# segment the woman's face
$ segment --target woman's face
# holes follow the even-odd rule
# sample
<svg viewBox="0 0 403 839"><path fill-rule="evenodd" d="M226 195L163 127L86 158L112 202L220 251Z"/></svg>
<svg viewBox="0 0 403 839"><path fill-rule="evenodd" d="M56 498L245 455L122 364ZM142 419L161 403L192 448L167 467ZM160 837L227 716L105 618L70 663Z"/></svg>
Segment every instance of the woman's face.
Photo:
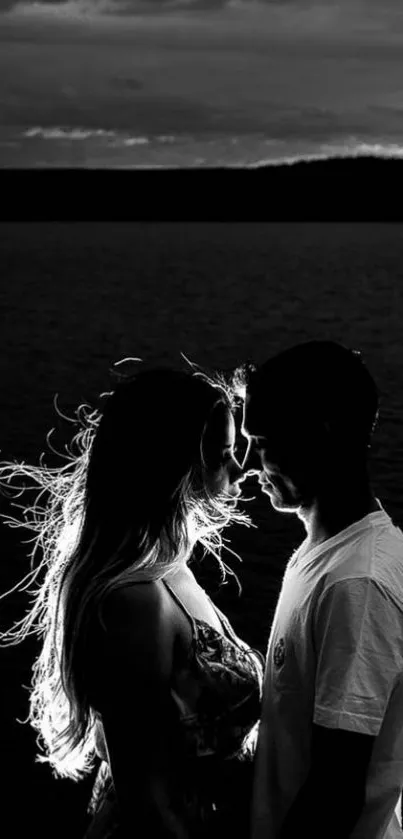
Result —
<svg viewBox="0 0 403 839"><path fill-rule="evenodd" d="M236 432L234 419L231 411L221 402L213 411L204 434L202 446L205 463L205 480L209 490L214 494L225 493L235 498L240 495L241 491L239 484L245 477L245 473L235 455L235 444Z"/></svg>

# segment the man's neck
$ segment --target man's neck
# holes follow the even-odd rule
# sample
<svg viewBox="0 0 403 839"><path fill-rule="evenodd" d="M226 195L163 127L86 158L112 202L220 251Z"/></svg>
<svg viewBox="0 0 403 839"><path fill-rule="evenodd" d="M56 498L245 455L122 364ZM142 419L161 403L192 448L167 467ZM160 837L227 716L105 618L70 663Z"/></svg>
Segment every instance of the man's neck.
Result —
<svg viewBox="0 0 403 839"><path fill-rule="evenodd" d="M371 513L379 510L379 506L368 483L365 485L361 484L354 486L349 485L348 490L334 487L320 494L310 508L301 509L299 515L303 522L307 532L307 537L304 547L309 550L342 531Z"/></svg>

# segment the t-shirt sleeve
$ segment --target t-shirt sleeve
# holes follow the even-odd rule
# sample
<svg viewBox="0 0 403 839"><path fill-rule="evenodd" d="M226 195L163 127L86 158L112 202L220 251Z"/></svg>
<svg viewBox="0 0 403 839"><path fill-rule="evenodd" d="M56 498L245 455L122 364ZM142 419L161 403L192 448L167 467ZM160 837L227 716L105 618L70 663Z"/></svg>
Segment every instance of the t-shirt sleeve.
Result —
<svg viewBox="0 0 403 839"><path fill-rule="evenodd" d="M366 578L353 578L332 583L319 597L316 608L313 629L313 637L317 660L317 667L315 685L314 723L326 727L343 729L376 736L379 732L387 705L395 684L402 671L402 617L397 607L389 596L373 580Z"/></svg>

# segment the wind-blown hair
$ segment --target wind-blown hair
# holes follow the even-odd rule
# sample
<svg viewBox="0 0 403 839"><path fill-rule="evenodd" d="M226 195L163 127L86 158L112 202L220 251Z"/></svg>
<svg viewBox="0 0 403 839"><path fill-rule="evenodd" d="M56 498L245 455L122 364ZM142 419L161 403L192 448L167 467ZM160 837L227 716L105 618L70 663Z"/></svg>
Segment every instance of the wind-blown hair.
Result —
<svg viewBox="0 0 403 839"><path fill-rule="evenodd" d="M128 376L119 371L114 391L100 396L105 400L100 409L81 404L71 422L80 427L67 448L66 465L49 469L41 457L40 465L12 462L0 462L0 485L1 491L34 489L35 499L32 505L14 504L21 511L18 518L2 515L9 526L26 528L32 533L31 572L10 591L25 590L34 595L28 615L2 635L2 646L17 644L33 633L41 638L40 652L32 668L28 721L38 733L37 744L42 753L35 761L50 764L54 777L68 777L77 781L93 770L96 758L95 740L96 714L90 704L80 663L91 619L97 614L104 629L102 605L108 592L130 580L155 580L163 577L180 562L187 560L197 542L217 557L224 577L227 568L220 558L224 541L220 531L231 522L250 524L249 516L236 510L234 500L222 494L213 497L204 478L208 464L203 453L203 436L212 412L220 403L233 412L237 402L224 377L217 374L210 377L193 366L193 373L162 368L137 370ZM35 590L27 590L42 571L45 577ZM42 557L36 569L34 559L38 551Z"/></svg>

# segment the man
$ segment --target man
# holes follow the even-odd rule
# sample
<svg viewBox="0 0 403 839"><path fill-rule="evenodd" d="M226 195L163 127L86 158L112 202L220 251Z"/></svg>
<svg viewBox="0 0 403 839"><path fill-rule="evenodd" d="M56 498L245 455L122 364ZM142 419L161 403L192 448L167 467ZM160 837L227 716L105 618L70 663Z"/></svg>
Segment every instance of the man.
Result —
<svg viewBox="0 0 403 839"><path fill-rule="evenodd" d="M243 467L259 476L259 483L276 511L298 514L308 534L287 564L268 644L262 711L257 750L252 815L252 839L396 839L403 836L398 818L400 792L403 785L403 534L393 523L372 492L367 466L369 447L378 414L377 389L359 354L335 343L320 341L299 345L277 356L246 375L243 429L249 444Z"/></svg>

